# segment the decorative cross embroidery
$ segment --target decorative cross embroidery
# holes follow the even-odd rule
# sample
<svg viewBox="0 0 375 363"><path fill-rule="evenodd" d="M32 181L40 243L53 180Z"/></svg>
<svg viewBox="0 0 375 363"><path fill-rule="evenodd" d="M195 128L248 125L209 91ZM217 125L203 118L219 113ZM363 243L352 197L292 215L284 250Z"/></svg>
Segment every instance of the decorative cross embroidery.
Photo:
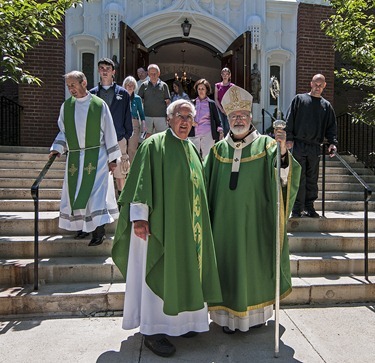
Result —
<svg viewBox="0 0 375 363"><path fill-rule="evenodd" d="M97 168L93 166L91 162L90 162L87 167L84 168L84 170L88 172L88 175L90 175L92 171L93 171Z"/></svg>
<svg viewBox="0 0 375 363"><path fill-rule="evenodd" d="M68 170L70 174L71 172L71 176L73 176L78 169L76 168L74 164L71 164L70 168Z"/></svg>

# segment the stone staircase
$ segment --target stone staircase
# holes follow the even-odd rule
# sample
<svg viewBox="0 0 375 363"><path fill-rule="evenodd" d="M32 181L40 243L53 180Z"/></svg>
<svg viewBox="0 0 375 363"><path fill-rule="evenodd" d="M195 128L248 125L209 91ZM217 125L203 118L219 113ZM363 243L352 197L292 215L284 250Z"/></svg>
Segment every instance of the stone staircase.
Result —
<svg viewBox="0 0 375 363"><path fill-rule="evenodd" d="M82 240L74 240L73 235L58 228L58 209L65 163L63 157L54 162L40 187L39 218L39 291L33 291L34 245L34 202L31 197L30 188L48 159L48 148L0 147L0 316L27 315L104 315L123 310L125 284L110 255L115 223L107 227L107 239L101 246L88 247L89 238ZM290 219L288 225L291 265L293 280L293 292L280 303L285 305L308 304L331 304L353 302L375 302L375 204L370 201L369 228L370 258L369 262L370 282L364 279L363 189L335 158L327 161L325 218L315 219L308 218ZM352 158L346 157L354 169L375 189L375 177ZM316 204L317 211L321 209L320 199Z"/></svg>

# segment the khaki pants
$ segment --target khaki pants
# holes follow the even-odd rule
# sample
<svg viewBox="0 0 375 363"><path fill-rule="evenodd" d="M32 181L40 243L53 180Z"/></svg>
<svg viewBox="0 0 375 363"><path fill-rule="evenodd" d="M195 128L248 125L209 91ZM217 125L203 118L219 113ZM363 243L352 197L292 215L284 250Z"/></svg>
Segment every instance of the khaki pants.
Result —
<svg viewBox="0 0 375 363"><path fill-rule="evenodd" d="M133 128L133 133L131 137L128 141L128 150L129 160L131 164L133 160L139 144L140 130L140 123L139 119L134 119L132 120Z"/></svg>

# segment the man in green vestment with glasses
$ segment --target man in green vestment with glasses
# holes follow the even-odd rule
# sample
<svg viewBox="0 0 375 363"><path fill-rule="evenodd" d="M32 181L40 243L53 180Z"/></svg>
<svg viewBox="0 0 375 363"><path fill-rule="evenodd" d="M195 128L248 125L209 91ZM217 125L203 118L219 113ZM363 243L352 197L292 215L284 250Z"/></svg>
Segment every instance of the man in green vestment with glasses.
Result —
<svg viewBox="0 0 375 363"><path fill-rule="evenodd" d="M67 160L60 207L59 228L77 232L75 238L84 238L92 231L92 238L88 246L96 246L101 244L105 238L105 224L111 223L118 218L118 209L115 197L112 173L116 166L116 159L122 155L118 144L117 138L110 111L106 103L98 97L89 93L87 89L87 81L85 75L78 71L73 71L65 75L66 84L71 95L61 106L58 124L60 131L51 147L50 157L54 154L60 155L67 152Z"/></svg>
<svg viewBox="0 0 375 363"><path fill-rule="evenodd" d="M207 303L221 302L221 295L207 204L202 163L194 144L188 139L195 115L195 108L188 100L178 100L167 106L168 130L150 136L141 144L134 158L124 189L118 202L122 207L116 231L112 254L114 261L126 279L126 287L123 324L123 329L139 329L144 336L144 344L156 354L164 357L173 355L176 349L166 336L176 336L191 337L200 332L208 331L209 327Z"/></svg>

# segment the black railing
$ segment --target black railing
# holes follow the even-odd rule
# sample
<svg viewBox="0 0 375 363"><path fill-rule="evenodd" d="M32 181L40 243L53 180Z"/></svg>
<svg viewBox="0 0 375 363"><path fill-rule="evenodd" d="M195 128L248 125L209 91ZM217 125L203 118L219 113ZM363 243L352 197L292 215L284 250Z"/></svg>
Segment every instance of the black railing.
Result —
<svg viewBox="0 0 375 363"><path fill-rule="evenodd" d="M22 106L4 96L1 96L0 101L0 145L16 146L20 145L20 131L21 115L23 108Z"/></svg>
<svg viewBox="0 0 375 363"><path fill-rule="evenodd" d="M364 272L365 278L369 283L369 251L368 228L368 204L372 194L372 189L368 185L351 167L336 151L335 156L345 167L357 180L364 188L364 255L365 259ZM326 144L323 144L323 166L322 189L322 214L324 217L324 202L325 180L325 168L326 148Z"/></svg>
<svg viewBox="0 0 375 363"><path fill-rule="evenodd" d="M357 160L361 161L365 167L370 169L375 173L375 147L374 143L375 137L375 127L361 122L353 122L353 118L351 114L347 113L337 117L338 135L340 155L349 154L355 156Z"/></svg>
<svg viewBox="0 0 375 363"><path fill-rule="evenodd" d="M55 159L57 154L54 154L48 161L33 184L31 188L31 194L34 201L34 290L38 290L38 280L39 258L39 216L39 186Z"/></svg>

